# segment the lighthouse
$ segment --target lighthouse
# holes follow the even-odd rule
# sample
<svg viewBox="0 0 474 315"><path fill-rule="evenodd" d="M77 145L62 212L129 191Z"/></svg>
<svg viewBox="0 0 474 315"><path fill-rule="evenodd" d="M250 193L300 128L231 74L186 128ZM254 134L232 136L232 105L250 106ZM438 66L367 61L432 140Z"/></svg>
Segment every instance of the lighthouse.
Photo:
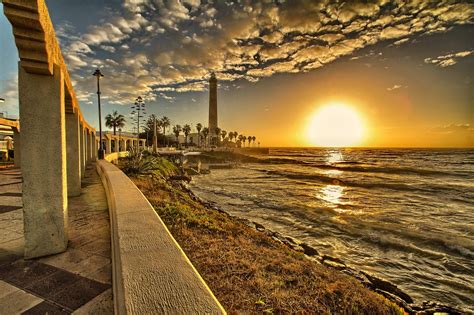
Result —
<svg viewBox="0 0 474 315"><path fill-rule="evenodd" d="M214 145L218 143L218 135L216 134L216 130L218 126L217 105L217 80L214 72L212 72L209 81L209 120L208 124L209 132L209 143Z"/></svg>

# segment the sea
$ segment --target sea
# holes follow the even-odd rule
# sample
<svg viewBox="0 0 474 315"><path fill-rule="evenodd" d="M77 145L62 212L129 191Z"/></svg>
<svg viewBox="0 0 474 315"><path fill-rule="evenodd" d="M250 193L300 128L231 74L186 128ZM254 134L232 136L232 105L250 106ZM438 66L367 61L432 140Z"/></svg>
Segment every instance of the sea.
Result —
<svg viewBox="0 0 474 315"><path fill-rule="evenodd" d="M260 156L262 163L247 163L231 169L214 169L209 175L195 176L189 185L192 191L202 199L212 202L230 214L262 224L267 228L307 243L323 254L340 258L349 266L375 275L391 282L407 293L418 303L428 300L459 308L468 312L474 312L474 149L362 149L276 148L270 150L268 155Z"/></svg>

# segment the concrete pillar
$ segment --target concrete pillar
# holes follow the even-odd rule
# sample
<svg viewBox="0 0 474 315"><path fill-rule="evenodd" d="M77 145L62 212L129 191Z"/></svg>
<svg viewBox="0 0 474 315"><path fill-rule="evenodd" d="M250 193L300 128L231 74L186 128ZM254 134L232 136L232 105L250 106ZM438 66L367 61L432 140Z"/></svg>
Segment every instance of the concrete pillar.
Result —
<svg viewBox="0 0 474 315"><path fill-rule="evenodd" d="M14 145L13 150L14 148L14 165L19 168L21 167L21 138L20 133L16 130L14 130L13 139Z"/></svg>
<svg viewBox="0 0 474 315"><path fill-rule="evenodd" d="M86 163L85 159L85 155L84 150L85 152L84 137L84 128L83 124L80 124L80 148L79 155L80 153L81 171L81 178L83 178L85 173Z"/></svg>
<svg viewBox="0 0 474 315"><path fill-rule="evenodd" d="M88 159L89 161L93 161L94 159L93 155L94 149L94 143L95 143L93 139L93 135L92 131L88 131Z"/></svg>
<svg viewBox="0 0 474 315"><path fill-rule="evenodd" d="M97 142L96 135L93 131L92 136L92 144L93 148L92 153L92 157L93 161L96 161L97 159L98 144Z"/></svg>
<svg viewBox="0 0 474 315"><path fill-rule="evenodd" d="M90 162L89 157L89 144L88 133L88 129L86 128L84 128L84 153L85 157L84 157L86 164Z"/></svg>
<svg viewBox="0 0 474 315"><path fill-rule="evenodd" d="M82 168L80 156L81 149L80 144L80 123L78 113L71 114L66 114L66 132L67 164L67 176L68 192L68 196L77 196L81 194L81 180Z"/></svg>
<svg viewBox="0 0 474 315"><path fill-rule="evenodd" d="M111 139L109 138L105 138L106 146L105 152L106 154L110 154L111 152Z"/></svg>
<svg viewBox="0 0 474 315"><path fill-rule="evenodd" d="M118 141L115 137L113 141L114 143L113 152L119 152L119 146Z"/></svg>
<svg viewBox="0 0 474 315"><path fill-rule="evenodd" d="M53 65L54 76L26 73L19 63L19 97L21 124L21 161L23 181L22 197L23 201L24 230L25 248L24 252L26 258L38 257L66 251L68 241L67 232L68 217L67 210L66 134L65 129L65 105L64 78L60 67Z"/></svg>

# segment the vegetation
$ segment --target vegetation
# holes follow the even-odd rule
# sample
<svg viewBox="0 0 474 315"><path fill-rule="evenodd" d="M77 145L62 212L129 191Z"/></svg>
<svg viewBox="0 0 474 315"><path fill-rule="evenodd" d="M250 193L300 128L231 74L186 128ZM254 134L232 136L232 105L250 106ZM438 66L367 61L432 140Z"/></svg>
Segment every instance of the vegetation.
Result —
<svg viewBox="0 0 474 315"><path fill-rule="evenodd" d="M207 207L196 201L178 185L165 180L163 176L132 176L132 179L146 196L223 306L230 313L305 313L328 314L332 313L349 314L403 314L402 310L383 297L369 290L353 278L305 258L303 254L293 250L248 226L237 219ZM157 163L169 163L161 160Z"/></svg>
<svg viewBox="0 0 474 315"><path fill-rule="evenodd" d="M165 159L155 155L151 154L147 151L142 151L132 146L127 157L119 159L119 166L126 174L130 176L145 175L150 175L153 177L158 178L165 179L172 175L177 173L178 171L177 167L171 162Z"/></svg>
<svg viewBox="0 0 474 315"><path fill-rule="evenodd" d="M105 118L105 123L106 127L114 129L113 130L113 134L116 135L116 129L125 127L124 126L126 121L124 116L115 111L114 110L112 114L108 114Z"/></svg>

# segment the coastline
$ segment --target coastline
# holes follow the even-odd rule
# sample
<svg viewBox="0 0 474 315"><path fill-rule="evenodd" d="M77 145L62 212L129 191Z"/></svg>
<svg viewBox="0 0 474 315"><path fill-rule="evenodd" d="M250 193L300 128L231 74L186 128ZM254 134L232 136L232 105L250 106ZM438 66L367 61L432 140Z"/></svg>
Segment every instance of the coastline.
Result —
<svg viewBox="0 0 474 315"><path fill-rule="evenodd" d="M340 258L321 254L309 245L287 236L268 229L261 224L229 214L215 205L196 196L178 174L183 174L169 162L161 158L153 159L156 166L152 172L143 174L133 172L130 177L148 199L176 239L223 305L231 311L256 311L263 312L276 306L275 312L290 312L294 308L279 304L299 299L305 307L296 308L302 311L312 308L305 302L313 299L306 293L315 290L329 301L330 307L322 308L336 312L355 312L393 314L407 313L412 314L428 314L439 313L460 314L464 312L452 307L433 302L414 303L411 297L392 283L346 265ZM255 161L255 157L248 157L239 154L229 161L229 155L225 154L225 163L245 162L247 160ZM267 289L282 290L285 298L272 302L273 291L264 293ZM286 263L299 268L284 271L280 265L276 274L273 266ZM260 298L249 306L247 301L257 297L244 290L256 291L266 298ZM287 283L282 287L275 287L274 281L270 283L266 273L270 273L270 278L277 276L277 282ZM265 273L256 286L252 281L255 273ZM247 299L245 309L241 304L234 305L234 299ZM311 267L316 271L317 277L313 279L306 274ZM354 309L353 300L348 303L347 296L357 295ZM259 265L255 265L253 260L262 258ZM215 155L208 162L217 163ZM235 270L229 274L224 269L230 269ZM337 287L336 293L329 287ZM144 157L145 164L151 160ZM236 287L235 279L240 281ZM303 291L297 291L306 285ZM247 279L238 279L243 276Z"/></svg>
<svg viewBox="0 0 474 315"><path fill-rule="evenodd" d="M416 314L420 312L424 314L442 313L455 314L465 314L460 310L450 306L431 301L424 301L420 303L415 303L411 296L404 292L394 284L388 281L363 271L354 268L345 264L342 259L319 253L316 249L305 243L293 238L271 230L259 223L233 215L220 208L213 203L196 196L185 182L176 183L177 187L185 192L195 201L200 203L205 207L211 210L217 211L254 229L259 232L266 234L274 240L286 246L291 249L304 254L305 258L350 276L356 279L367 288L383 296L400 307L406 312L410 314Z"/></svg>

